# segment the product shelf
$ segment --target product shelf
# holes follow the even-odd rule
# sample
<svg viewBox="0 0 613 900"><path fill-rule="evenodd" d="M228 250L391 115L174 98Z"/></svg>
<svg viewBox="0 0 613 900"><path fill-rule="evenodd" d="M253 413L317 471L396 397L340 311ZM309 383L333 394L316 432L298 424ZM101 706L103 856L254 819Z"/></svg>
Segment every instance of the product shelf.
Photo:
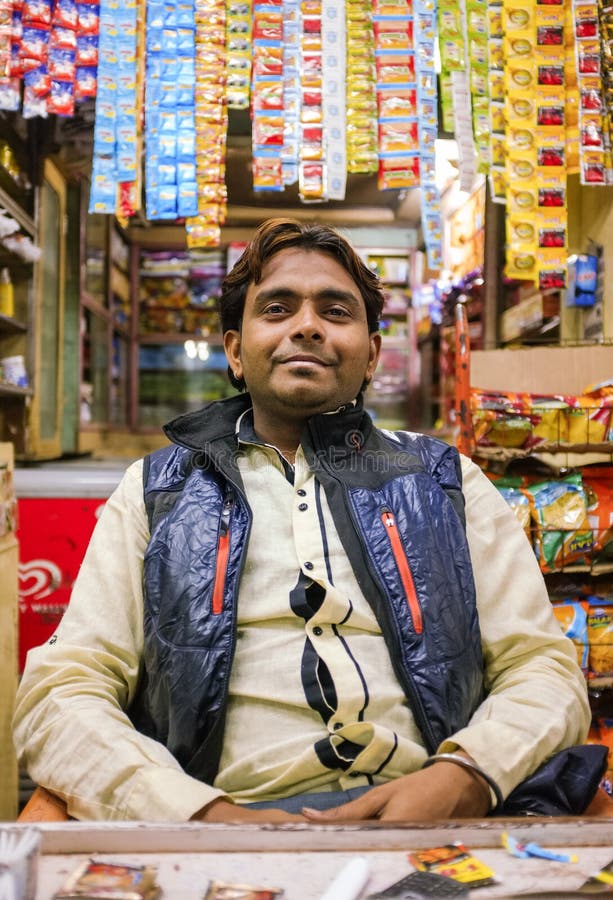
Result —
<svg viewBox="0 0 613 900"><path fill-rule="evenodd" d="M0 382L0 396L11 397L31 397L33 394L33 390L28 387L22 387L3 382Z"/></svg>
<svg viewBox="0 0 613 900"><path fill-rule="evenodd" d="M579 663L585 675L594 722L588 740L605 743L601 729L613 714L611 691L613 687L613 520L610 513L613 494L613 387L608 380L574 395L484 390L470 385L470 340L465 306L456 305L455 354L455 383L456 445L461 452L482 464L521 524L535 554L560 625L576 646ZM517 460L526 460L526 464L507 465ZM544 476L544 471L561 473Z"/></svg>
<svg viewBox="0 0 613 900"><path fill-rule="evenodd" d="M9 334L25 333L27 330L27 326L23 323L15 318L0 314L0 333Z"/></svg>

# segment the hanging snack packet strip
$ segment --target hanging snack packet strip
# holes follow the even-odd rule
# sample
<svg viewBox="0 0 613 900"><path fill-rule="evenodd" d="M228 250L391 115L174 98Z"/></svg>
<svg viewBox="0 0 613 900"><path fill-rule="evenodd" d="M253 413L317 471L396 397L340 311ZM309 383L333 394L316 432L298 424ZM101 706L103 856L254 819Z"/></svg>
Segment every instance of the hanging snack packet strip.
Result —
<svg viewBox="0 0 613 900"><path fill-rule="evenodd" d="M490 157L489 137L490 133L490 97L488 73L489 65L488 32L488 4L483 0L467 0L466 7L468 56L470 60L470 69L469 78L472 112L472 120L478 171L485 174L489 173Z"/></svg>
<svg viewBox="0 0 613 900"><path fill-rule="evenodd" d="M118 69L119 59L117 49L118 40L117 7L113 0L103 0L100 4L100 34L98 50L97 97L95 114L92 177L90 191L89 212L114 215L117 208L118 181L117 174L117 117Z"/></svg>
<svg viewBox="0 0 613 900"><path fill-rule="evenodd" d="M272 57L275 64L274 73L283 75L284 133L284 138L280 156L281 160L282 178L284 186L297 183L299 176L299 149L301 137L304 143L307 138L301 131L300 119L301 107L301 23L300 0L283 0L283 45L279 58ZM262 48L263 63L269 58L266 48Z"/></svg>
<svg viewBox="0 0 613 900"><path fill-rule="evenodd" d="M227 103L229 108L240 109L249 109L252 62L252 7L251 0L227 0L226 7L226 36L227 74L226 89Z"/></svg>
<svg viewBox="0 0 613 900"><path fill-rule="evenodd" d="M486 22L488 65L488 77L490 104L489 113L489 186L493 202L504 204L506 200L506 159L507 151L505 105L505 63L503 51L503 0L497 0L487 5ZM525 85L530 83L531 79L530 71L522 68L520 79ZM477 142L480 138L476 133Z"/></svg>
<svg viewBox="0 0 613 900"><path fill-rule="evenodd" d="M419 129L416 73L415 69L414 18L408 3L389 4L384 0L375 0L373 8L373 23L377 77L376 90L378 117L378 143L379 161L378 184L380 190L418 187L420 174L419 144L415 144L413 123L417 123ZM396 135L390 151L389 133ZM389 80L389 72L397 74L391 76L395 80Z"/></svg>
<svg viewBox="0 0 613 900"><path fill-rule="evenodd" d="M507 211L506 229L507 233L506 274L509 278L536 280L537 250L536 232L537 196L536 85L536 5L533 1L523 5L510 0L505 0L502 13L503 43L505 70L507 143L504 155Z"/></svg>
<svg viewBox="0 0 613 900"><path fill-rule="evenodd" d="M225 183L225 163L228 120L226 86L227 21L225 0L195 0L195 105L194 109L195 127L193 133L189 122L185 122L180 133L182 160L196 164L196 176L193 186L196 202L196 212L186 213L186 235L188 248L218 246L226 215L227 195ZM190 156L192 134L195 142L194 153Z"/></svg>
<svg viewBox="0 0 613 900"><path fill-rule="evenodd" d="M345 5L346 27L346 58L347 74L346 109L347 131L347 172L352 173L372 174L377 171L378 161L377 145L376 112L374 37L372 23L372 9L359 0L347 0Z"/></svg>
<svg viewBox="0 0 613 900"><path fill-rule="evenodd" d="M253 37L254 67L251 93L252 119L253 191L267 190L282 191L284 186L281 155L284 142L284 91L283 68L283 39L284 33L283 10L281 0L267 3L254 4ZM269 60L267 65L262 61Z"/></svg>
<svg viewBox="0 0 613 900"><path fill-rule="evenodd" d="M419 164L421 195L421 217L429 270L438 271L442 268L443 260L442 236L443 230L439 190L436 181L435 150L438 128L437 101L437 81L434 56L436 21L436 0L415 0L414 27L415 53L407 57L414 63L417 89L417 112L419 144Z"/></svg>
<svg viewBox="0 0 613 900"><path fill-rule="evenodd" d="M320 202L327 199L327 180L325 136L323 104L324 68L322 46L322 3L318 0L301 0L301 13L300 42L302 58L302 72L300 98L300 120L298 181L300 199L304 202Z"/></svg>
<svg viewBox="0 0 613 900"><path fill-rule="evenodd" d="M328 199L341 201L345 199L347 166L346 141L346 58L344 0L322 0L322 67L325 90L322 97L324 138L326 165L326 195Z"/></svg>
<svg viewBox="0 0 613 900"><path fill-rule="evenodd" d="M607 185L607 150L605 138L605 122L603 105L600 36L598 4L595 0L573 0L572 6L573 12L578 92L579 96L579 163L580 179L582 184Z"/></svg>
<svg viewBox="0 0 613 900"><path fill-rule="evenodd" d="M538 189L535 221L537 244L537 265L539 290L564 288L566 284L567 230L567 200L566 183L567 171L563 161L556 159L557 151L566 144L566 112L569 108L566 99L565 69L566 51L565 46L566 12L564 5L536 5L536 44L535 57L536 65L537 183Z"/></svg>

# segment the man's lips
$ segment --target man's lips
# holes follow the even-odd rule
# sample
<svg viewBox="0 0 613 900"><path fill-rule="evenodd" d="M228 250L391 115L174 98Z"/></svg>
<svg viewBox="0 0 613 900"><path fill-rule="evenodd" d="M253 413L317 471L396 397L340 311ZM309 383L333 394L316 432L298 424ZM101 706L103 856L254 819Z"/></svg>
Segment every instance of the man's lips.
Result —
<svg viewBox="0 0 613 900"><path fill-rule="evenodd" d="M281 358L274 361L277 363L284 364L293 363L312 364L324 366L328 366L332 365L332 360L324 359L308 354L296 354L291 356Z"/></svg>

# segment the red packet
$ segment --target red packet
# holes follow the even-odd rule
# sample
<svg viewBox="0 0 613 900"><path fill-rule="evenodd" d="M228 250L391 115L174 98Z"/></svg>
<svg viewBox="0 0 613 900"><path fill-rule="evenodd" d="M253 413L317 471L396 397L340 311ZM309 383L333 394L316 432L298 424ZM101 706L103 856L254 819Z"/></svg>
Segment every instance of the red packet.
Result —
<svg viewBox="0 0 613 900"><path fill-rule="evenodd" d="M107 900L152 900L159 894L159 887L156 883L156 868L151 866L118 864L90 859L81 865L69 878L64 887L53 895L54 900Z"/></svg>

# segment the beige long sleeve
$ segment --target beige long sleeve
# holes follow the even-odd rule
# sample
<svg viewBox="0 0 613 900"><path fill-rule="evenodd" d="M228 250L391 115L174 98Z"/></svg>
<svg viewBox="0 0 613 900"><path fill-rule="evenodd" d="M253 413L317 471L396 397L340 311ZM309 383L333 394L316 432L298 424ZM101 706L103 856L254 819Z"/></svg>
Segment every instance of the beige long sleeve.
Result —
<svg viewBox="0 0 613 900"><path fill-rule="evenodd" d="M139 819L153 821L184 821L221 793L186 775L164 746L136 732L124 711L136 691L143 637L142 559L149 537L142 496L142 462L130 466L114 494L107 501L78 575L68 609L50 642L30 651L17 698L14 733L21 762L36 782L48 787L67 801L69 814L79 819Z"/></svg>

